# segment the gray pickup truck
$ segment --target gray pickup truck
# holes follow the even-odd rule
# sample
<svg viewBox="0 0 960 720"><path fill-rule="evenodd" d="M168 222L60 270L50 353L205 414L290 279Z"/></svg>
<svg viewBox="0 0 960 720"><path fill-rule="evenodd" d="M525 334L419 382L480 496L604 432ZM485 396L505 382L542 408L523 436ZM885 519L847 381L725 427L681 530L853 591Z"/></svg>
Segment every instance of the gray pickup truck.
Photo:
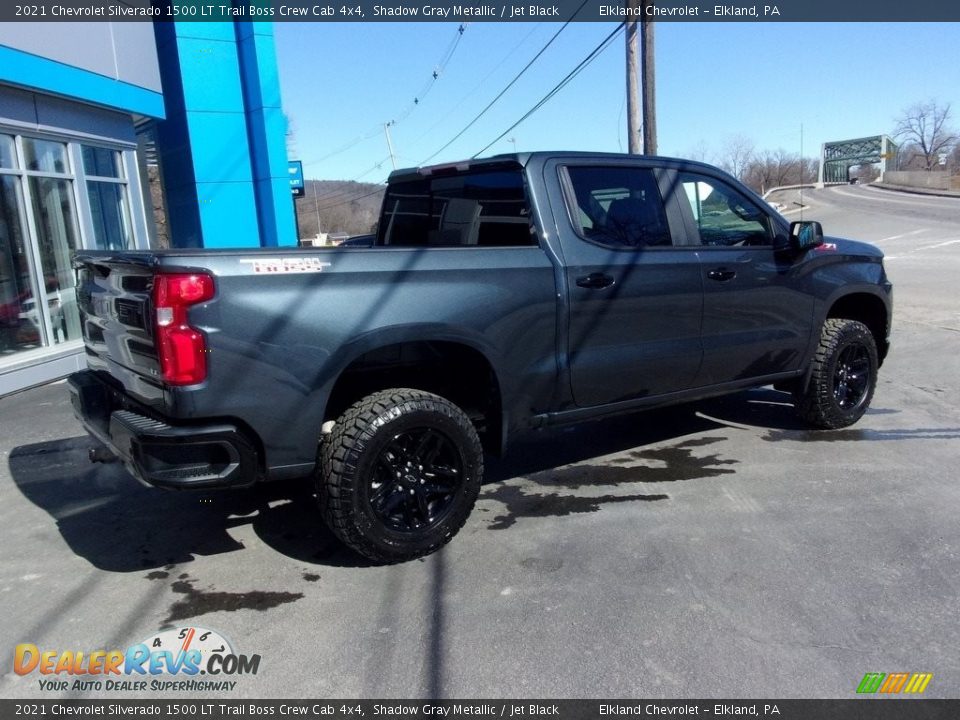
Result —
<svg viewBox="0 0 960 720"><path fill-rule="evenodd" d="M86 427L143 482L169 488L237 487L275 478L313 477L325 522L342 541L374 562L392 562L421 556L440 548L463 526L480 490L484 452L503 454L510 440L531 429L704 398L769 384L793 392L800 415L815 428L839 428L858 421L869 405L888 345L893 295L878 250L868 244L824 237L818 222L789 223L749 190L715 167L681 160L620 155L537 152L394 172L390 178L375 235L343 248L83 252L76 255L77 290L89 369L69 378L74 408Z"/></svg>

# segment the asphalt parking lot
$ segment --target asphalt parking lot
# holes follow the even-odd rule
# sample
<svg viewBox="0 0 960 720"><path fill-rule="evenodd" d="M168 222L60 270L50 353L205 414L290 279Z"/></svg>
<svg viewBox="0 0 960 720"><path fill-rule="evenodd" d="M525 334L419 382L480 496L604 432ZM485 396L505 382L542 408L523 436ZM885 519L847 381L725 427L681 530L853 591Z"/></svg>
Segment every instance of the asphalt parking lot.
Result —
<svg viewBox="0 0 960 720"><path fill-rule="evenodd" d="M956 469L960 423L960 200L908 196L862 186L808 192L804 218L822 220L826 233L873 241L884 249L896 293L893 345L869 413L854 428L826 433L809 432L796 420L785 395L769 389L537 435L504 460L490 463L480 501L464 529L444 551L418 562L371 568L337 544L318 519L307 485L291 483L229 493L173 493L140 487L116 465L91 465L85 456L91 444L74 418L62 382L0 399L0 614L0 697L201 697L206 693L42 691L36 674L20 677L11 670L14 647L22 642L60 651L125 648L171 628L215 629L240 653L261 655L258 673L230 677L237 685L218 697L456 698L513 697L851 697L866 672L933 672L926 697L960 697L958 598L960 594L960 486Z"/></svg>

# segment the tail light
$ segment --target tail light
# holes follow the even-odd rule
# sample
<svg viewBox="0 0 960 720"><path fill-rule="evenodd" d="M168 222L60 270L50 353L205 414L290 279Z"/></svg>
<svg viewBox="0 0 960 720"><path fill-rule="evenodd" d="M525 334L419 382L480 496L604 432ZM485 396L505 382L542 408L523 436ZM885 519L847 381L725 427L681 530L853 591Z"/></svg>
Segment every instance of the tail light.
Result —
<svg viewBox="0 0 960 720"><path fill-rule="evenodd" d="M199 383L205 380L207 374L205 337L201 331L189 325L187 316L189 307L212 299L215 293L213 276L197 273L185 274L157 274L154 279L153 296L156 318L156 341L163 381L173 385L187 385Z"/></svg>

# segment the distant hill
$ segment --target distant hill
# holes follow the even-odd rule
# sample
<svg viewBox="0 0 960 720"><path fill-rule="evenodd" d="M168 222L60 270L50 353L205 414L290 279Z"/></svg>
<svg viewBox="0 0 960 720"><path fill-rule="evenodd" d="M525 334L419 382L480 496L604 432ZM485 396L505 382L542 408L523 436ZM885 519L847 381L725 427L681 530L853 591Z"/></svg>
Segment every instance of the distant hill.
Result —
<svg viewBox="0 0 960 720"><path fill-rule="evenodd" d="M311 238L317 236L319 219L319 231L326 233L344 232L353 235L371 233L378 218L385 185L347 181L306 180L305 196L295 200L300 238Z"/></svg>

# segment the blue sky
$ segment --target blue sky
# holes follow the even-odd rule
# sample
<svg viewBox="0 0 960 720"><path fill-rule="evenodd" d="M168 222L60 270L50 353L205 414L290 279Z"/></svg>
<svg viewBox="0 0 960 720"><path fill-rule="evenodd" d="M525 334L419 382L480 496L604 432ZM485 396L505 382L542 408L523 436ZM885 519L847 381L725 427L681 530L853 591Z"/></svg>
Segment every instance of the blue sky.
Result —
<svg viewBox="0 0 960 720"><path fill-rule="evenodd" d="M669 23L657 23L656 34L659 153L668 156L719 155L734 136L746 137L759 150L800 150L802 124L804 155L818 155L821 142L890 132L903 107L932 98L953 104L954 126L960 125L960 23ZM382 124L395 119L390 131L399 167L419 165L455 136L486 106L561 27L560 23L474 23L467 26L447 63L440 65L457 38L457 23L274 23L284 107L294 131L294 157L303 159L307 178L383 181L391 167ZM626 151L624 46L623 35L551 101L484 154L544 149ZM616 27L616 23L572 23L505 96L459 139L430 161L434 163L471 157L515 122Z"/></svg>

